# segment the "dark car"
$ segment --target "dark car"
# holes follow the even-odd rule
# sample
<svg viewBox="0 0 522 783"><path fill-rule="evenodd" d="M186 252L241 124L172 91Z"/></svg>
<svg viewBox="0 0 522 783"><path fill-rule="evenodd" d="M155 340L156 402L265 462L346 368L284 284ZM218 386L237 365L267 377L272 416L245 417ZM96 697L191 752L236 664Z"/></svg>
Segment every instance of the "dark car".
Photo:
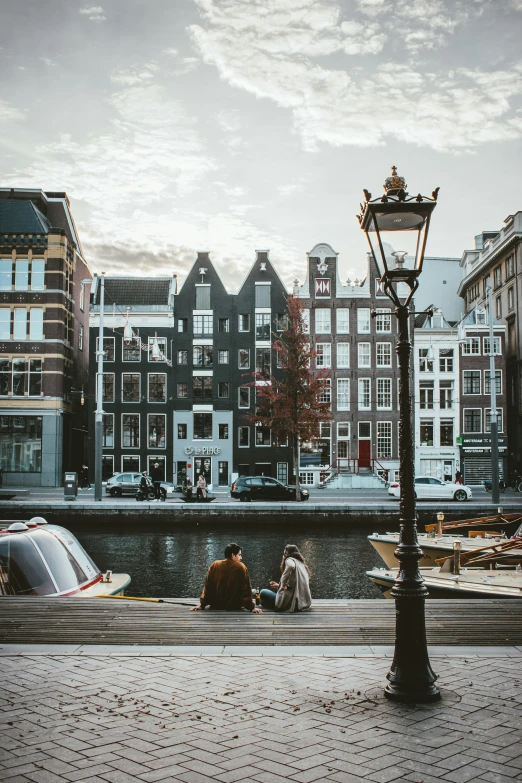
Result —
<svg viewBox="0 0 522 783"><path fill-rule="evenodd" d="M231 497L244 501L259 500L291 500L295 501L296 497L296 493L295 486L286 485L275 479L268 477L248 477L244 476L239 478L232 484L231 491ZM309 500L309 492L305 489L301 489L301 500Z"/></svg>

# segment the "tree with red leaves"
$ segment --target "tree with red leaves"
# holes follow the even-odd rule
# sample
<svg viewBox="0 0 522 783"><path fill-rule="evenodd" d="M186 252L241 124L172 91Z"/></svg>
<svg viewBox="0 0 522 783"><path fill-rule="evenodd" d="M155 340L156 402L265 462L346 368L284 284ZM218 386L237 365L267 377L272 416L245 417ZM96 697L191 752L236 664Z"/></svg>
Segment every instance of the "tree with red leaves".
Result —
<svg viewBox="0 0 522 783"><path fill-rule="evenodd" d="M319 402L321 394L325 391L330 373L328 369L311 370L311 362L318 356L310 342L305 322L302 301L297 297L290 295L287 300L286 322L284 331L275 337L272 347L277 357L277 367L282 370L282 378L276 378L273 374L253 373L255 379L252 384L256 390L256 410L255 415L247 417L252 423L270 428L278 441L285 441L288 437L292 442L296 488L296 500L301 500L299 477L300 443L319 437L320 422L330 421L332 417L329 402Z"/></svg>

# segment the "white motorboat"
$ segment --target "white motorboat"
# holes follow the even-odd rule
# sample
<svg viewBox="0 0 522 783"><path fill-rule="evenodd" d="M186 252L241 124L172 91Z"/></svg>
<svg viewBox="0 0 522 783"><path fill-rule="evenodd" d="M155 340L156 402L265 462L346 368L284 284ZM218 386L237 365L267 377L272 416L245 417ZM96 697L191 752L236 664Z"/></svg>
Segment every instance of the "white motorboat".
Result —
<svg viewBox="0 0 522 783"><path fill-rule="evenodd" d="M103 574L78 541L67 529L57 525L49 524L42 517L36 517L26 522L16 522L0 530L0 596L61 596L90 597L122 595L132 578L127 574L113 574L110 570Z"/></svg>

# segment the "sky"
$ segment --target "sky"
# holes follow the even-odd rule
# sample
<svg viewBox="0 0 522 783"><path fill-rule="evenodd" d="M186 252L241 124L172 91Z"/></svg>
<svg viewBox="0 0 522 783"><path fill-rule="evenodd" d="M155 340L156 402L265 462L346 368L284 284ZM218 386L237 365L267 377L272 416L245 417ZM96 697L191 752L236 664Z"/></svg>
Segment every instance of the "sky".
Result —
<svg viewBox="0 0 522 783"><path fill-rule="evenodd" d="M229 291L237 289L260 249L270 249L270 257L286 283L305 276L306 253L318 242L327 242L339 253L341 279L364 276L367 241L356 220L363 187L377 195L394 164L414 194L441 188L427 246L428 255L460 257L482 230L500 230L506 217L522 209L520 194L522 119L522 0L103 0L100 5L67 0L0 0L0 186L67 191L88 263L93 271L111 274L178 274L182 279L201 249L209 252Z"/></svg>

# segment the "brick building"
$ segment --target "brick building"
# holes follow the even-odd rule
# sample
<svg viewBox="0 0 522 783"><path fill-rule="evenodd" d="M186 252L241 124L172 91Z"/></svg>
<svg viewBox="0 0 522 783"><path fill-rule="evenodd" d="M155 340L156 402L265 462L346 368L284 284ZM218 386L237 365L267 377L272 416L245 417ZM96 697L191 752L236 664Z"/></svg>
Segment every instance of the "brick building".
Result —
<svg viewBox="0 0 522 783"><path fill-rule="evenodd" d="M84 281L91 277L82 249L66 194L35 190L2 188L0 192L0 465L5 483L32 486L58 486L63 484L63 470L78 470L85 457L86 409L82 404L87 386L88 366L87 341L88 308L84 307Z"/></svg>

